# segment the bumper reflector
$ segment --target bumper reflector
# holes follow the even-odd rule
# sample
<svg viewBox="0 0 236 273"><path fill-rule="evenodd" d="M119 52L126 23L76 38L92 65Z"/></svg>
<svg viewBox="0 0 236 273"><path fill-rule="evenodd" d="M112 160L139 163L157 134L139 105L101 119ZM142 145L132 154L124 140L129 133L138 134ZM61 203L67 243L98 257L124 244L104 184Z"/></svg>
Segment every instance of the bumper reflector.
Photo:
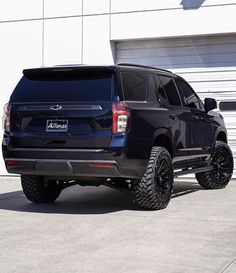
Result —
<svg viewBox="0 0 236 273"><path fill-rule="evenodd" d="M7 165L15 165L19 164L19 161L7 161Z"/></svg>
<svg viewBox="0 0 236 273"><path fill-rule="evenodd" d="M114 165L111 163L100 163L92 162L88 164L92 167L111 167Z"/></svg>

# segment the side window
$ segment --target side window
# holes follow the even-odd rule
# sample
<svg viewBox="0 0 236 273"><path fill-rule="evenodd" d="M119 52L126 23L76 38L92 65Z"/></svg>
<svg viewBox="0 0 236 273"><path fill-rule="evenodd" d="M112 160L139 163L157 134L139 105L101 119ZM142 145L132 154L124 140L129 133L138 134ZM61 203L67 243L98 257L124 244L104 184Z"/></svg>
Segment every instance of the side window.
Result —
<svg viewBox="0 0 236 273"><path fill-rule="evenodd" d="M169 102L165 91L161 84L159 77L156 74L155 80L156 78L156 90L155 94L156 100L162 104L164 106L168 106L169 104Z"/></svg>
<svg viewBox="0 0 236 273"><path fill-rule="evenodd" d="M122 80L124 95L124 99L130 101L145 101L146 99L147 88L148 82L148 77L146 74L131 72L121 72L121 76Z"/></svg>
<svg viewBox="0 0 236 273"><path fill-rule="evenodd" d="M159 102L159 100L156 95L156 91L155 76L154 74L148 74L148 101L154 102L158 103L156 102Z"/></svg>
<svg viewBox="0 0 236 273"><path fill-rule="evenodd" d="M189 85L182 80L178 78L175 78L175 81L178 88L180 92L181 97L184 105L191 108L195 108L197 109L204 110L204 108L200 100L195 94Z"/></svg>
<svg viewBox="0 0 236 273"><path fill-rule="evenodd" d="M164 75L158 75L158 76L163 87L165 91L166 100L167 100L169 105L181 106L181 103L178 92L174 83L172 77ZM163 96L164 98L164 93ZM163 90L162 92L164 92Z"/></svg>

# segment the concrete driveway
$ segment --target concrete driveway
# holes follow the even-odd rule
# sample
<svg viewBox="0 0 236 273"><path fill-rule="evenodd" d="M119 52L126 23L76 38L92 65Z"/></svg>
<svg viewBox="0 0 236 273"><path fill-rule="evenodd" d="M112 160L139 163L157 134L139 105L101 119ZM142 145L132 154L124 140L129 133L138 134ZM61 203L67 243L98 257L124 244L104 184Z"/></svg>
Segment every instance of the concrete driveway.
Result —
<svg viewBox="0 0 236 273"><path fill-rule="evenodd" d="M195 181L176 181L173 197L167 209L160 211L149 211L139 210L129 197L117 191L104 187L84 187L76 186L65 190L55 204L33 204L26 200L21 190L19 177L0 177L0 273L7 273L86 273L111 273L115 272L124 273L128 272L141 273L190 273L195 272L208 273L236 273L236 181L232 181L226 189L209 191L201 189Z"/></svg>

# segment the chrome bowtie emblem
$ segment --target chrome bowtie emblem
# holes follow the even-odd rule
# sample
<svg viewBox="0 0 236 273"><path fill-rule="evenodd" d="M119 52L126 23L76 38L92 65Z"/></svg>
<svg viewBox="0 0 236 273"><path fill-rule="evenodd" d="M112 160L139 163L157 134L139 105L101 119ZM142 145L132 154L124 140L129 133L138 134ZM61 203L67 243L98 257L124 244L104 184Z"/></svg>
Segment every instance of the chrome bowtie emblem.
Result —
<svg viewBox="0 0 236 273"><path fill-rule="evenodd" d="M62 109L62 106L58 105L53 105L55 106L50 106L50 110L58 110Z"/></svg>

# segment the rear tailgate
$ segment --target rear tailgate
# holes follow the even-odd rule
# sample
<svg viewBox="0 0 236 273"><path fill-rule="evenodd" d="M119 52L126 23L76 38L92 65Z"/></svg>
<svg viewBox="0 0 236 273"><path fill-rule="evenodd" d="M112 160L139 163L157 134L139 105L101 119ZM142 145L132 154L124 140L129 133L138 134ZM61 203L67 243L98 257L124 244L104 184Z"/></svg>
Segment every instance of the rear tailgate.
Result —
<svg viewBox="0 0 236 273"><path fill-rule="evenodd" d="M40 70L27 71L13 93L10 100L11 105L11 142L13 147L22 148L104 148L109 147L112 135L112 99L114 95L113 73L111 71L93 70L79 70L73 71L66 69L55 69L52 71L46 71Z"/></svg>

